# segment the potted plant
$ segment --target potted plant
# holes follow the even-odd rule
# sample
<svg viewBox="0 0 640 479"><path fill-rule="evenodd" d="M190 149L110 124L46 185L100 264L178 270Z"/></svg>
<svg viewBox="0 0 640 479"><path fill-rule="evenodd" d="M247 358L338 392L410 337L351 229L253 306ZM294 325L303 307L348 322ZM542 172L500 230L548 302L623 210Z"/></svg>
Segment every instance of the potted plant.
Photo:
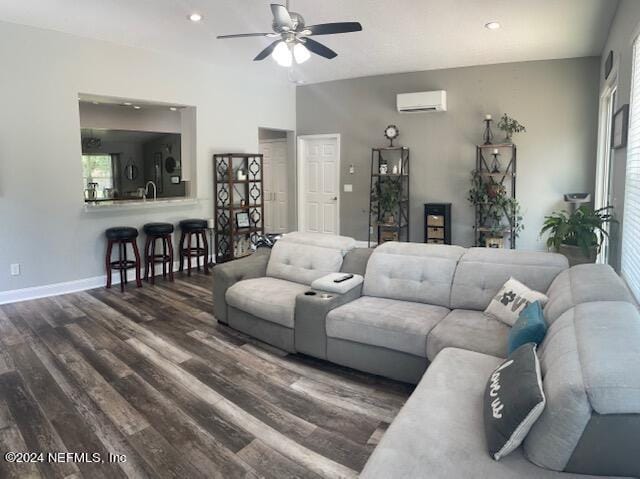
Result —
<svg viewBox="0 0 640 479"><path fill-rule="evenodd" d="M502 244L506 233L513 231L516 238L524 228L520 206L517 200L508 195L504 186L492 180L485 182L482 176L474 172L472 176L468 199L471 204L478 209L479 224L483 231L481 242L493 245Z"/></svg>
<svg viewBox="0 0 640 479"><path fill-rule="evenodd" d="M390 225L395 223L395 219L393 214L398 208L402 188L400 182L392 178L380 179L378 187L373 189L372 196L373 201L372 208L373 212L377 215L379 221L382 220L385 224Z"/></svg>
<svg viewBox="0 0 640 479"><path fill-rule="evenodd" d="M595 210L583 204L572 213L565 211L554 212L550 215L545 217L544 225L540 232L541 236L548 231L547 248L552 248L567 257L571 266L581 264L594 262L605 238L609 234L604 228L605 223L617 223L610 211L614 208L610 206Z"/></svg>
<svg viewBox="0 0 640 479"><path fill-rule="evenodd" d="M500 119L497 126L500 130L504 131L506 136L504 141L507 143L511 143L513 134L516 133L526 132L525 126L521 124L515 119L510 117L505 113Z"/></svg>

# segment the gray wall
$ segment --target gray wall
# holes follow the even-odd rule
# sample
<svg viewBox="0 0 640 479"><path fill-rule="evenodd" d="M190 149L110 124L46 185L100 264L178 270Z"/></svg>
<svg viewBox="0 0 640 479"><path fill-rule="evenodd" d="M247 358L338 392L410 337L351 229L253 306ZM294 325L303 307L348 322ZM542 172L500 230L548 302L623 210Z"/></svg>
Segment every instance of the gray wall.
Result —
<svg viewBox="0 0 640 479"><path fill-rule="evenodd" d="M367 239L370 148L387 144L382 132L388 124L396 124L400 130L399 144L411 147L411 241L423 241L423 203L428 202L453 202L453 243L468 246L473 242L473 212L466 199L475 158L475 144L481 141L484 115L489 112L496 118L505 111L527 126L527 132L516 136L518 147L518 166L517 195L523 208L525 229L517 245L523 249L544 249L544 244L538 234L545 215L564 207L562 193L593 190L596 150L599 58L591 58L515 63L369 77L301 86L297 88L297 134L341 133L341 184L353 184L353 193L341 193L341 233L362 240ZM397 114L395 102L397 93L437 90L448 90L448 111L443 113ZM349 175L349 164L355 165L355 175Z"/></svg>
<svg viewBox="0 0 640 479"><path fill-rule="evenodd" d="M633 52L632 41L639 32L640 22L640 3L636 0L623 0L619 4L616 14L612 23L608 38L603 49L600 75L602 92L607 86L604 80L604 63L610 50L614 51L614 72L608 80L614 79L617 83L617 95L615 109L630 102L630 94L633 62L632 58ZM614 151L612 166L612 172L610 196L611 204L619 221L623 218L627 149L623 148ZM621 231L623 227L622 222L619 228L612 230L611 250L609 261L616 270L620 270Z"/></svg>

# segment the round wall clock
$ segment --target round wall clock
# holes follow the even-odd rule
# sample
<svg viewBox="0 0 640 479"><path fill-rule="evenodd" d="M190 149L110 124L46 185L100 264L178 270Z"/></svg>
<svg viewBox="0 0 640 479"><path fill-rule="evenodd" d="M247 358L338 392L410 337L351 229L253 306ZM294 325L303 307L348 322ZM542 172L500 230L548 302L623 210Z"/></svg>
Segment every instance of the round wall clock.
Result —
<svg viewBox="0 0 640 479"><path fill-rule="evenodd" d="M390 140L390 146L393 146L393 140L397 138L399 135L399 129L394 125L390 125L386 127L384 134L385 137Z"/></svg>

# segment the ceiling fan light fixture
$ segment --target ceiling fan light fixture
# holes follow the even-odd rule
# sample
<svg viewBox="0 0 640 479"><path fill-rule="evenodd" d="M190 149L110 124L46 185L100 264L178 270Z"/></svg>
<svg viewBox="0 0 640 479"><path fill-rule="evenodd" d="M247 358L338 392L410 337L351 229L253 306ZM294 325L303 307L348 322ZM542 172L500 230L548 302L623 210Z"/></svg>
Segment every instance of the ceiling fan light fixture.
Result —
<svg viewBox="0 0 640 479"><path fill-rule="evenodd" d="M286 67L290 67L292 64L292 54L287 43L282 41L274 48L272 55L273 59L281 66Z"/></svg>
<svg viewBox="0 0 640 479"><path fill-rule="evenodd" d="M301 64L305 62L309 59L311 55L308 49L301 43L296 43L293 49L293 55L297 64Z"/></svg>

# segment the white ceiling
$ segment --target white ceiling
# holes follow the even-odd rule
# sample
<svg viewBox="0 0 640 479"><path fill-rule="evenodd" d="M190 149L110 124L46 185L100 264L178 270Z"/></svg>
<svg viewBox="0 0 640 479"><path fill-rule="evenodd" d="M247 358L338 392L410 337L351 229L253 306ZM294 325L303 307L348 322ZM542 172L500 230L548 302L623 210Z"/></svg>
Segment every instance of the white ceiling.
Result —
<svg viewBox="0 0 640 479"><path fill-rule="evenodd" d="M390 73L508 62L599 55L619 0L291 0L291 10L301 13L309 24L339 21L359 21L363 26L362 32L315 38L340 54L334 61L315 56L289 75L294 78L314 82ZM270 31L271 17L268 0L2 0L0 4L0 20L44 28L117 43L191 57L213 63L239 65L258 76L267 74L287 79L286 72L269 58L261 62L252 62L252 58L272 40L264 38L216 40L215 35L222 34ZM204 20L198 24L187 21L187 15L195 11L204 15ZM483 27L488 21L499 21L503 27L493 32Z"/></svg>

